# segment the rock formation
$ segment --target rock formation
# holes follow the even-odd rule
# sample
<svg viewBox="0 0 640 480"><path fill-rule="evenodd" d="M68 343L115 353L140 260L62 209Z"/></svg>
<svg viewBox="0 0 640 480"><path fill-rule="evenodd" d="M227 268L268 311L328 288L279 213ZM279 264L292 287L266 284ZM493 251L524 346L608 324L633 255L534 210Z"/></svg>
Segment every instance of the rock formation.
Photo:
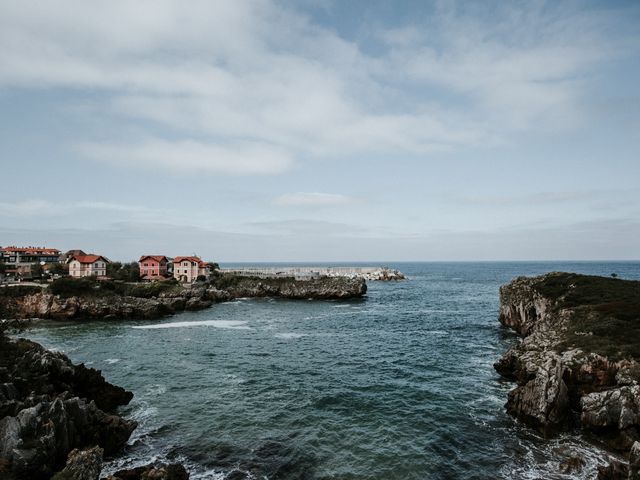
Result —
<svg viewBox="0 0 640 480"><path fill-rule="evenodd" d="M242 297L274 297L292 299L343 299L360 297L366 293L367 288L365 279L354 279L342 277L326 277L308 280L296 280L292 278L269 278L239 277L231 275L222 275L207 283L201 283L186 287L171 284L171 288L160 290L152 296L143 288L131 288L127 294L121 294L110 289L114 285L97 283L95 288L88 291L70 295L55 294L46 289L26 290L24 294L10 295L12 287L0 289L0 318L24 319L29 318L41 318L58 320L67 319L152 319L186 310L196 310L208 308L215 303Z"/></svg>
<svg viewBox="0 0 640 480"><path fill-rule="evenodd" d="M0 333L0 479L47 479L64 465L70 451L76 448L99 446L107 455L115 454L125 445L136 426L135 422L123 419L113 412L117 406L128 404L133 394L106 382L99 371L73 365L64 354L48 351L36 343L23 339L11 340Z"/></svg>
<svg viewBox="0 0 640 480"><path fill-rule="evenodd" d="M575 418L579 418L580 426L596 435L610 448L627 455L632 451L640 453L640 371L640 282L565 273L553 273L533 278L520 277L501 288L500 322L516 331L523 339L506 353L495 365L496 370L504 376L517 382L518 386L509 394L506 406L508 412L547 435L572 426ZM623 478L614 476L622 469L625 475L635 467L611 465L609 471L601 471L602 478Z"/></svg>
<svg viewBox="0 0 640 480"><path fill-rule="evenodd" d="M274 278L264 278L228 275L224 275L212 281L213 288L208 290L209 295L220 295L232 298L253 297L271 297L291 299L344 299L361 297L367 292L367 282L361 278L335 277L323 277L306 280L297 280L292 277Z"/></svg>

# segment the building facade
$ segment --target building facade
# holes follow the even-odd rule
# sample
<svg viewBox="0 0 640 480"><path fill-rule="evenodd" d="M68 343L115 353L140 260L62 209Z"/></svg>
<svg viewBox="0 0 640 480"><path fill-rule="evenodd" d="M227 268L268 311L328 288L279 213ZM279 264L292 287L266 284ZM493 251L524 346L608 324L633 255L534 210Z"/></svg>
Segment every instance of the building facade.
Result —
<svg viewBox="0 0 640 480"><path fill-rule="evenodd" d="M6 274L15 276L26 277L31 277L32 266L37 265L55 264L60 262L60 251L52 248L38 247L23 247L9 246L0 248L0 261L6 265Z"/></svg>
<svg viewBox="0 0 640 480"><path fill-rule="evenodd" d="M173 277L182 283L193 283L200 275L208 278L211 273L210 265L196 256L179 256L174 258L173 265Z"/></svg>
<svg viewBox="0 0 640 480"><path fill-rule="evenodd" d="M145 280L160 280L168 277L168 259L166 256L156 255L146 255L139 258L140 277Z"/></svg>
<svg viewBox="0 0 640 480"><path fill-rule="evenodd" d="M76 278L87 277L91 276L102 277L106 276L106 267L109 260L105 257L93 254L87 255L74 255L68 260L69 268L69 275Z"/></svg>

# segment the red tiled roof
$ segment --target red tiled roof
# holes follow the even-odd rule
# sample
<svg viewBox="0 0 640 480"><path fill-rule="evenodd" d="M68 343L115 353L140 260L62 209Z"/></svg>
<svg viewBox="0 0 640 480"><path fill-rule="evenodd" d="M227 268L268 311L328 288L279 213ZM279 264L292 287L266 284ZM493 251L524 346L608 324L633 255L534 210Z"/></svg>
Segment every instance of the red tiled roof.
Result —
<svg viewBox="0 0 640 480"><path fill-rule="evenodd" d="M198 257L194 256L179 256L174 258L174 264L183 261L187 261L194 262L199 264L203 261Z"/></svg>
<svg viewBox="0 0 640 480"><path fill-rule="evenodd" d="M29 247L23 247L9 246L0 248L0 251L8 252L27 253L32 253L56 255L60 254L59 250L51 248Z"/></svg>
<svg viewBox="0 0 640 480"><path fill-rule="evenodd" d="M149 258L156 261L160 262L167 261L167 257L162 255L143 255L145 256L141 256L139 260L139 263L144 261L145 259Z"/></svg>
<svg viewBox="0 0 640 480"><path fill-rule="evenodd" d="M90 255L75 255L70 258L70 261L75 260L79 261L80 263L87 264L91 264L101 259L108 263L109 262L105 257L98 255L92 254L88 254Z"/></svg>

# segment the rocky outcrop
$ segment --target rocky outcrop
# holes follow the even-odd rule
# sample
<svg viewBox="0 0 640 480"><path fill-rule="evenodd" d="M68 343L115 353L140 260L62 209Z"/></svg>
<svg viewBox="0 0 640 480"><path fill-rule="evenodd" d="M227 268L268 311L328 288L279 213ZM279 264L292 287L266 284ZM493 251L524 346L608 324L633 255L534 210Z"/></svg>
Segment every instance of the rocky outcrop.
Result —
<svg viewBox="0 0 640 480"><path fill-rule="evenodd" d="M508 351L494 366L501 375L518 382L517 387L509 394L506 406L508 412L547 435L575 425L575 419L579 417L579 426L597 435L611 448L626 454L640 437L640 367L637 357L640 353L640 282L563 273L553 273L531 278L521 277L500 289L500 322L518 333L524 339ZM617 475L621 467L613 465L600 475Z"/></svg>
<svg viewBox="0 0 640 480"><path fill-rule="evenodd" d="M160 464L151 464L130 469L120 470L102 480L189 480L189 474L182 464Z"/></svg>
<svg viewBox="0 0 640 480"><path fill-rule="evenodd" d="M367 282L361 278L333 277L324 277L306 280L297 280L291 277L277 278L265 278L224 275L212 282L213 287L209 292L224 292L232 298L253 297L271 297L291 299L345 299L361 297L367 292Z"/></svg>
<svg viewBox="0 0 640 480"><path fill-rule="evenodd" d="M324 277L308 280L297 280L293 278L270 278L237 277L230 275L222 275L207 283L202 283L187 287L177 286L152 296L121 295L110 291L103 292L98 284L97 291L78 295L64 296L52 294L46 289L27 290L24 295L5 295L0 300L0 315L6 318L20 319L39 318L59 320L86 319L153 319L187 310L197 310L209 308L212 304L243 297L274 297L292 299L343 299L360 297L366 293L367 287L365 280L340 277Z"/></svg>
<svg viewBox="0 0 640 480"><path fill-rule="evenodd" d="M46 350L36 343L21 339L15 340L9 339L0 334L0 479L47 479L64 465L68 454L75 448L98 446L108 455L113 455L125 445L136 426L135 422L124 419L114 413L117 406L126 404L132 399L132 393L108 383L98 371L74 365L63 354Z"/></svg>
<svg viewBox="0 0 640 480"><path fill-rule="evenodd" d="M52 480L98 480L101 472L102 466L103 449L99 447L94 447L89 449L83 450L74 449L69 453L66 465L64 469L52 477Z"/></svg>

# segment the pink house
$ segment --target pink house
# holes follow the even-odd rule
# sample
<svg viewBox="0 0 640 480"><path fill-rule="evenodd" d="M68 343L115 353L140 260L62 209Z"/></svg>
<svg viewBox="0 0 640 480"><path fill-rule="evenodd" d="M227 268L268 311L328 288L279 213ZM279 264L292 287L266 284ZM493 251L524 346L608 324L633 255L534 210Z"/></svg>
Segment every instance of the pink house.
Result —
<svg viewBox="0 0 640 480"><path fill-rule="evenodd" d="M158 255L146 255L139 258L140 278L147 280L160 280L166 278L168 275L167 269L168 263L168 259L166 256Z"/></svg>

